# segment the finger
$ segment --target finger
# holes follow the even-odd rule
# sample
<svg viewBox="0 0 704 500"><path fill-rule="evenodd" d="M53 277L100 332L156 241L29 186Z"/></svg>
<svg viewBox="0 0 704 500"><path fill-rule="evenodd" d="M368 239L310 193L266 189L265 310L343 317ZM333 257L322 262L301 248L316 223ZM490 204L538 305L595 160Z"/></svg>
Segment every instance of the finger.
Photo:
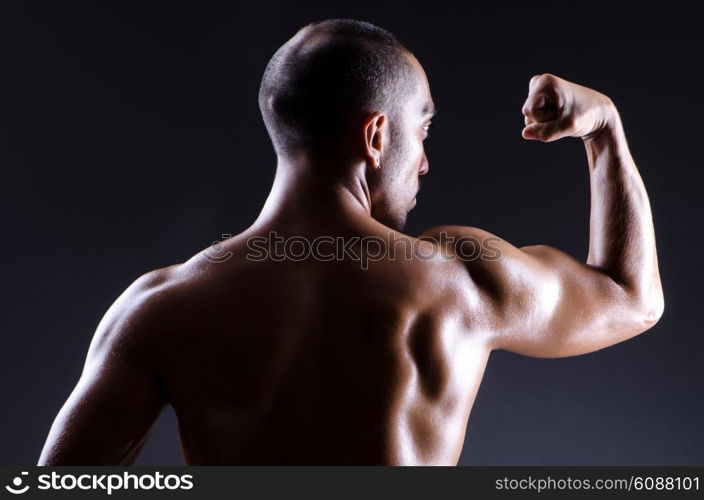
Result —
<svg viewBox="0 0 704 500"><path fill-rule="evenodd" d="M539 80L542 75L543 74L536 74L530 79L529 84L529 94Z"/></svg>
<svg viewBox="0 0 704 500"><path fill-rule="evenodd" d="M557 119L559 112L553 93L547 90L536 92L529 95L522 107L522 113L527 117L538 122L545 122Z"/></svg>
<svg viewBox="0 0 704 500"><path fill-rule="evenodd" d="M560 78L550 73L545 73L541 74L537 74L532 77L529 83L529 92L537 89L545 85L549 85L553 86L556 85Z"/></svg>
<svg viewBox="0 0 704 500"><path fill-rule="evenodd" d="M570 120L564 118L541 123L537 122L526 125L522 132L522 137L531 140L538 140L544 142L551 142L570 135L571 131Z"/></svg>
<svg viewBox="0 0 704 500"><path fill-rule="evenodd" d="M539 124L539 123L532 124L525 127L522 132L522 137L529 140L537 140L543 142L552 142L570 135L570 131L558 124L558 121L551 122Z"/></svg>

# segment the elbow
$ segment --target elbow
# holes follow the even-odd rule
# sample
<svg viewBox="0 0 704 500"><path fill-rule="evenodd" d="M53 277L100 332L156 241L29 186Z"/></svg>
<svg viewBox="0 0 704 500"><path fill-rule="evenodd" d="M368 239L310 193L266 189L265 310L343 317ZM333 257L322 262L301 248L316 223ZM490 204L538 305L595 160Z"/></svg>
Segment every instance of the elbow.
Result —
<svg viewBox="0 0 704 500"><path fill-rule="evenodd" d="M659 281L654 285L646 287L628 286L621 284L621 288L623 292L621 304L629 318L627 322L631 324L635 335L646 331L658 323L664 312L665 305L664 296L660 282Z"/></svg>
<svg viewBox="0 0 704 500"><path fill-rule="evenodd" d="M665 305L664 296L661 290L656 293L654 293L645 299L638 300L638 306L634 312L643 331L650 329L659 322L664 312Z"/></svg>
<svg viewBox="0 0 704 500"><path fill-rule="evenodd" d="M646 312L646 320L650 323L650 327L654 325L659 321L663 314L665 305L664 300L664 296L661 292L652 302L649 306Z"/></svg>

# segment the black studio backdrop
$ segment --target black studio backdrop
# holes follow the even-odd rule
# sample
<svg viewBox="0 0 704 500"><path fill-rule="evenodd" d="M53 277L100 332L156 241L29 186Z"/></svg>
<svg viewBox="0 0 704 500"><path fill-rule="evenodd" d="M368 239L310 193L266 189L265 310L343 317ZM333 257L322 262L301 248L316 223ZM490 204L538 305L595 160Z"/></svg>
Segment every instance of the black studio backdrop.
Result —
<svg viewBox="0 0 704 500"><path fill-rule="evenodd" d="M273 180L275 158L257 108L257 88L267 60L300 26L318 19L345 17L367 20L395 32L424 64L439 113L427 145L430 169L406 229L411 235L441 223L483 227L516 245L544 243L587 258L589 199L587 162L582 142L572 138L548 144L523 141L521 108L532 74L548 72L607 93L619 107L631 149L645 182L653 208L667 311L655 328L634 339L594 354L562 359L534 359L497 351L492 355L470 419L461 465L704 465L704 381L702 319L701 200L704 93L702 10L689 4L530 2L520 6L431 2L294 2L268 1L128 9L114 4L70 5L4 2L0 8L0 218L3 241L0 389L3 399L0 426L0 465L35 464L51 423L79 376L90 339L105 310L129 283L145 271L183 261L226 233L238 233L254 220ZM137 463L165 465L181 463L175 416L167 409Z"/></svg>

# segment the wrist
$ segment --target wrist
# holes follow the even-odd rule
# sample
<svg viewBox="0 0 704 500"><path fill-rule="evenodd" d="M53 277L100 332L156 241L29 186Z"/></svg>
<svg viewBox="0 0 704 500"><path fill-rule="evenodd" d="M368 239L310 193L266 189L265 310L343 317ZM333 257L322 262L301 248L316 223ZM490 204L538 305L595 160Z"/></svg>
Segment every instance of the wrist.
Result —
<svg viewBox="0 0 704 500"><path fill-rule="evenodd" d="M613 103L609 100L604 110L600 125L592 132L582 137L589 160L590 170L597 169L599 165L625 166L633 163L626 140L625 135L619 114Z"/></svg>
<svg viewBox="0 0 704 500"><path fill-rule="evenodd" d="M600 107L599 117L593 130L589 133L581 137L587 147L593 146L599 149L605 146L613 146L621 143L624 137L622 125L618 111L612 101L608 97L604 96L605 98L604 102Z"/></svg>

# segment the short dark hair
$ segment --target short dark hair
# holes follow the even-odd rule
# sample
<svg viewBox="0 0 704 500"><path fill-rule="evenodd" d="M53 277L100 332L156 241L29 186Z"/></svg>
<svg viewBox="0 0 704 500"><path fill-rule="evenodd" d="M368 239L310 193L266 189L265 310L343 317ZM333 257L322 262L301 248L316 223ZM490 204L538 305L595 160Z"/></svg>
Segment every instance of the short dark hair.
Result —
<svg viewBox="0 0 704 500"><path fill-rule="evenodd" d="M345 19L332 19L310 24L301 29L274 54L264 72L259 93L259 105L266 126L277 154L321 147L340 138L349 119L373 111L393 112L416 89L416 74L407 56L411 53L390 32L367 22Z"/></svg>

